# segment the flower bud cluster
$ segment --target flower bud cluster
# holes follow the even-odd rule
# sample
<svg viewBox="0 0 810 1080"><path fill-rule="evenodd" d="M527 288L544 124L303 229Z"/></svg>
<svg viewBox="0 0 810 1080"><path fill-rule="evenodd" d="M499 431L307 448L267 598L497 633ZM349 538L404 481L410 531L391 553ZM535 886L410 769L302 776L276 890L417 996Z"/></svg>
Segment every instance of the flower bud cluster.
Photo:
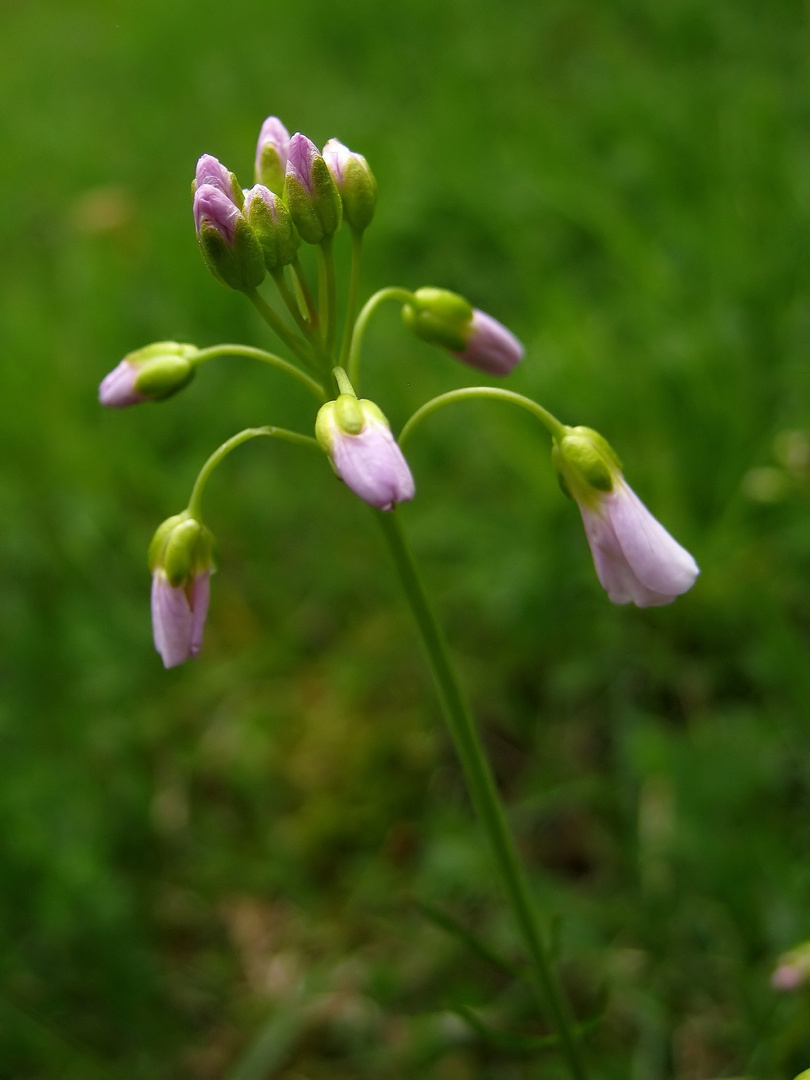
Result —
<svg viewBox="0 0 810 1080"><path fill-rule="evenodd" d="M376 182L364 157L350 151L336 139L330 139L321 153L313 142L300 132L291 136L278 117L269 117L262 126L255 155L255 186L242 191L235 175L209 154L199 158L192 190L195 228L203 257L212 274L222 283L239 291L257 288L267 272L273 273L294 260L299 243L320 244L335 234L344 218L351 228L361 233L371 222L376 201Z"/></svg>

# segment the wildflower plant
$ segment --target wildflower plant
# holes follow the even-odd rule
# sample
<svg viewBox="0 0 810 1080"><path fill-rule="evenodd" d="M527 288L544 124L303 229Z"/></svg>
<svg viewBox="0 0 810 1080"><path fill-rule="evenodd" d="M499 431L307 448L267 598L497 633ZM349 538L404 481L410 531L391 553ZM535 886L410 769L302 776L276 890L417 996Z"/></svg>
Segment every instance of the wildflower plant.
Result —
<svg viewBox="0 0 810 1080"><path fill-rule="evenodd" d="M201 364L222 355L244 355L275 367L305 387L313 399L313 434L271 426L249 428L234 435L208 457L195 481L187 507L159 525L149 550L154 643L167 669L200 653L215 560L213 538L203 521L202 498L212 472L239 445L258 436L282 439L321 454L348 489L372 508L399 575L426 652L474 806L489 839L494 862L524 946L539 1009L550 1026L570 1077L581 1080L588 1074L581 1037L586 1026L576 1021L565 999L550 952L548 929L541 926L476 726L403 528L398 506L415 498L416 485L402 448L429 415L470 399L487 399L516 406L533 414L552 441L551 461L563 489L579 506L598 577L612 602L642 607L668 604L691 587L699 572L694 560L644 506L625 481L617 455L603 437L589 428L566 426L535 401L502 387L480 386L448 391L420 406L396 438L379 404L358 396L362 345L369 321L383 303L399 304L405 330L487 375L506 378L524 358L524 347L506 327L453 292L435 286L382 288L359 307L359 267L364 236L373 219L378 187L367 160L333 138L321 150L301 132L291 136L279 118L269 117L262 126L255 153L255 185L245 190L235 175L208 153L199 159L192 187L193 222L204 263L220 284L245 295L278 340L285 355L234 343L203 348L174 342L157 342L130 353L101 383L98 396L105 407L124 407L168 398L188 384ZM348 233L351 255L342 328L338 324L338 285L333 247L339 232ZM317 280L313 282L300 256L308 246L317 259Z"/></svg>

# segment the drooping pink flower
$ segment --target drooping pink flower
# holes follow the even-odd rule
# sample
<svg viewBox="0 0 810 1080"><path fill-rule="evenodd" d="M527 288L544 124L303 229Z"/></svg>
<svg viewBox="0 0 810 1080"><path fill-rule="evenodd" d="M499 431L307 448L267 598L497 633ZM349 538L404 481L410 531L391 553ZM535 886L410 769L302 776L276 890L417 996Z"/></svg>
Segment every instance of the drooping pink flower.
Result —
<svg viewBox="0 0 810 1080"><path fill-rule="evenodd" d="M157 529L150 545L148 562L152 575L151 608L154 644L166 668L176 666L198 655L201 648L210 592L210 576L214 568L213 539L209 530L187 510L164 521Z"/></svg>
<svg viewBox="0 0 810 1080"><path fill-rule="evenodd" d="M341 394L336 401L329 402L320 409L316 422L316 437L328 455L336 473L354 493L370 505L390 512L397 503L411 500L416 492L411 472L384 416L374 403L348 394Z"/></svg>
<svg viewBox="0 0 810 1080"><path fill-rule="evenodd" d="M695 561L650 512L625 481L615 452L600 434L586 427L565 427L555 438L553 457L565 490L578 503L597 574L611 601L618 604L633 603L640 608L667 604L690 589L700 572Z"/></svg>
<svg viewBox="0 0 810 1080"><path fill-rule="evenodd" d="M172 586L163 570L158 568L153 575L151 598L151 609L154 644L166 668L174 667L199 654L202 644L204 627L208 608L210 591L210 570L193 577L190 583Z"/></svg>
<svg viewBox="0 0 810 1080"><path fill-rule="evenodd" d="M587 503L580 501L579 506L598 577L612 602L618 604L633 603L639 607L666 605L691 588L700 572L695 560L671 535L650 512L623 479L617 479L612 490Z"/></svg>

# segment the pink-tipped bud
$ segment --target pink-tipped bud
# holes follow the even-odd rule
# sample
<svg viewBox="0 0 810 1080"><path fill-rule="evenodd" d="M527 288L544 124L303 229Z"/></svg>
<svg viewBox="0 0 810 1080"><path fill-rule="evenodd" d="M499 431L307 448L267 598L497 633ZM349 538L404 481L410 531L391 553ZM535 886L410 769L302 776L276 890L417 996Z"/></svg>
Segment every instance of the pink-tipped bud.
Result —
<svg viewBox="0 0 810 1080"><path fill-rule="evenodd" d="M323 156L340 194L342 202L344 219L350 227L359 232L365 230L372 220L376 203L377 191L376 181L365 158L361 155L351 151L334 137L324 145Z"/></svg>
<svg viewBox="0 0 810 1080"><path fill-rule="evenodd" d="M196 188L193 198L193 216L201 252L208 268L221 283L239 290L255 288L265 277L264 257L261 246L240 209L220 187L206 183Z"/></svg>
<svg viewBox="0 0 810 1080"><path fill-rule="evenodd" d="M205 185L211 186L222 192L237 208L241 208L242 202L242 192L236 176L211 155L206 154L201 156L198 160L195 172L195 179L192 185L192 195L199 188Z"/></svg>
<svg viewBox="0 0 810 1080"><path fill-rule="evenodd" d="M258 140L255 159L255 180L277 194L283 193L290 138L289 134L283 123L275 115L264 120Z"/></svg>
<svg viewBox="0 0 810 1080"><path fill-rule="evenodd" d="M128 354L102 381L99 387L99 402L107 408L121 408L140 403L165 399L182 389L194 376L193 358L198 351L194 345L172 342L156 342Z"/></svg>
<svg viewBox="0 0 810 1080"><path fill-rule="evenodd" d="M166 520L156 532L149 549L149 564L152 575L151 607L154 642L166 668L176 666L198 655L201 648L210 592L210 576L214 568L213 539L209 531L186 511Z"/></svg>
<svg viewBox="0 0 810 1080"><path fill-rule="evenodd" d="M370 505L382 510L391 511L397 503L410 500L415 496L415 486L411 472L383 414L373 402L357 398L350 394L341 394L336 400L326 403L318 413L315 430L318 441L329 457L336 473L354 493Z"/></svg>
<svg viewBox="0 0 810 1080"><path fill-rule="evenodd" d="M553 457L564 489L578 504L599 580L612 602L618 604L633 603L639 607L666 605L691 588L699 573L695 560L668 532L648 510L624 480L618 459L606 440L596 432L584 427L566 428L564 436L555 442Z"/></svg>
<svg viewBox="0 0 810 1080"><path fill-rule="evenodd" d="M491 375L506 376L523 359L524 351L522 344L507 328L487 314L474 308L461 296L448 290L424 286L414 293L412 302L404 305L402 311L404 321L411 330L424 340L446 350L457 359Z"/></svg>
<svg viewBox="0 0 810 1080"><path fill-rule="evenodd" d="M245 192L244 214L263 251L266 268L271 272L292 262L295 258L300 239L293 225L289 212L280 197L264 185L258 184Z"/></svg>
<svg viewBox="0 0 810 1080"><path fill-rule="evenodd" d="M335 182L323 157L313 143L301 133L296 133L290 140L285 180L284 197L294 223L301 237L306 243L318 244L335 233L340 226L342 214L342 204Z"/></svg>
<svg viewBox="0 0 810 1080"><path fill-rule="evenodd" d="M524 357L524 346L506 327L489 315L475 308L467 332L466 347L461 351L452 353L456 358L491 375L507 376Z"/></svg>
<svg viewBox="0 0 810 1080"><path fill-rule="evenodd" d="M810 979L810 942L805 942L781 956L778 964L771 977L771 985L777 991L786 993L795 992L807 986Z"/></svg>

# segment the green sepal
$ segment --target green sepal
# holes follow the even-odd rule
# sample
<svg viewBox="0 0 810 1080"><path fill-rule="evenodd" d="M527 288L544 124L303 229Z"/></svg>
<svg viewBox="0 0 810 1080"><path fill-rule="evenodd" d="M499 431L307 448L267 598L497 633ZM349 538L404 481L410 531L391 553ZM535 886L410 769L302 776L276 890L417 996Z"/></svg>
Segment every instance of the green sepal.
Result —
<svg viewBox="0 0 810 1080"><path fill-rule="evenodd" d="M411 330L428 343L441 347L451 352L463 352L467 345L469 330L473 316L473 307L461 296L448 290L431 287L422 287L414 293L414 304L404 304L402 311L403 320Z"/></svg>
<svg viewBox="0 0 810 1080"><path fill-rule="evenodd" d="M318 244L336 232L340 225L342 217L342 204L340 195L326 163L320 155L312 161L311 174L313 189L311 194L294 175L288 173L285 181L284 198L294 224L303 240L310 244Z"/></svg>
<svg viewBox="0 0 810 1080"><path fill-rule="evenodd" d="M186 357L178 355L163 354L140 364L133 385L136 392L152 400L162 400L176 393L188 384L194 376L195 368Z"/></svg>
<svg viewBox="0 0 810 1080"><path fill-rule="evenodd" d="M357 154L348 159L343 172L343 180L340 191L343 207L343 215L348 225L359 232L365 230L372 221L377 201L377 183L366 161Z"/></svg>
<svg viewBox="0 0 810 1080"><path fill-rule="evenodd" d="M165 520L155 532L148 551L148 562L150 571L163 570L171 587L177 587L190 581L200 574L213 569L215 565L214 539L209 530L186 510Z"/></svg>
<svg viewBox="0 0 810 1080"><path fill-rule="evenodd" d="M286 164L281 158L276 147L269 142L263 147L256 171L256 180L277 195L281 195L284 191Z"/></svg>
<svg viewBox="0 0 810 1080"><path fill-rule="evenodd" d="M358 399L352 394L339 394L337 399L325 403L320 409L316 418L315 435L319 444L326 453L331 455L334 432L335 427L342 434L352 436L361 434L370 419L377 421L390 428L388 421L377 405L368 399Z"/></svg>
<svg viewBox="0 0 810 1080"><path fill-rule="evenodd" d="M565 494L581 502L592 502L597 493L606 494L613 490L616 477L621 473L621 464L613 448L598 432L585 426L567 427L561 440L555 442L552 452L552 459L557 470L561 486Z"/></svg>
<svg viewBox="0 0 810 1080"><path fill-rule="evenodd" d="M203 257L210 271L222 284L240 291L256 288L264 279L266 271L262 246L245 219L241 218L236 225L233 244L229 244L215 227L204 222L199 235L199 243Z"/></svg>
<svg viewBox="0 0 810 1080"><path fill-rule="evenodd" d="M300 238L294 226L290 213L281 199L276 199L276 219L267 204L261 197L252 198L247 216L247 220L262 249L265 267L270 272L293 262L300 242Z"/></svg>

